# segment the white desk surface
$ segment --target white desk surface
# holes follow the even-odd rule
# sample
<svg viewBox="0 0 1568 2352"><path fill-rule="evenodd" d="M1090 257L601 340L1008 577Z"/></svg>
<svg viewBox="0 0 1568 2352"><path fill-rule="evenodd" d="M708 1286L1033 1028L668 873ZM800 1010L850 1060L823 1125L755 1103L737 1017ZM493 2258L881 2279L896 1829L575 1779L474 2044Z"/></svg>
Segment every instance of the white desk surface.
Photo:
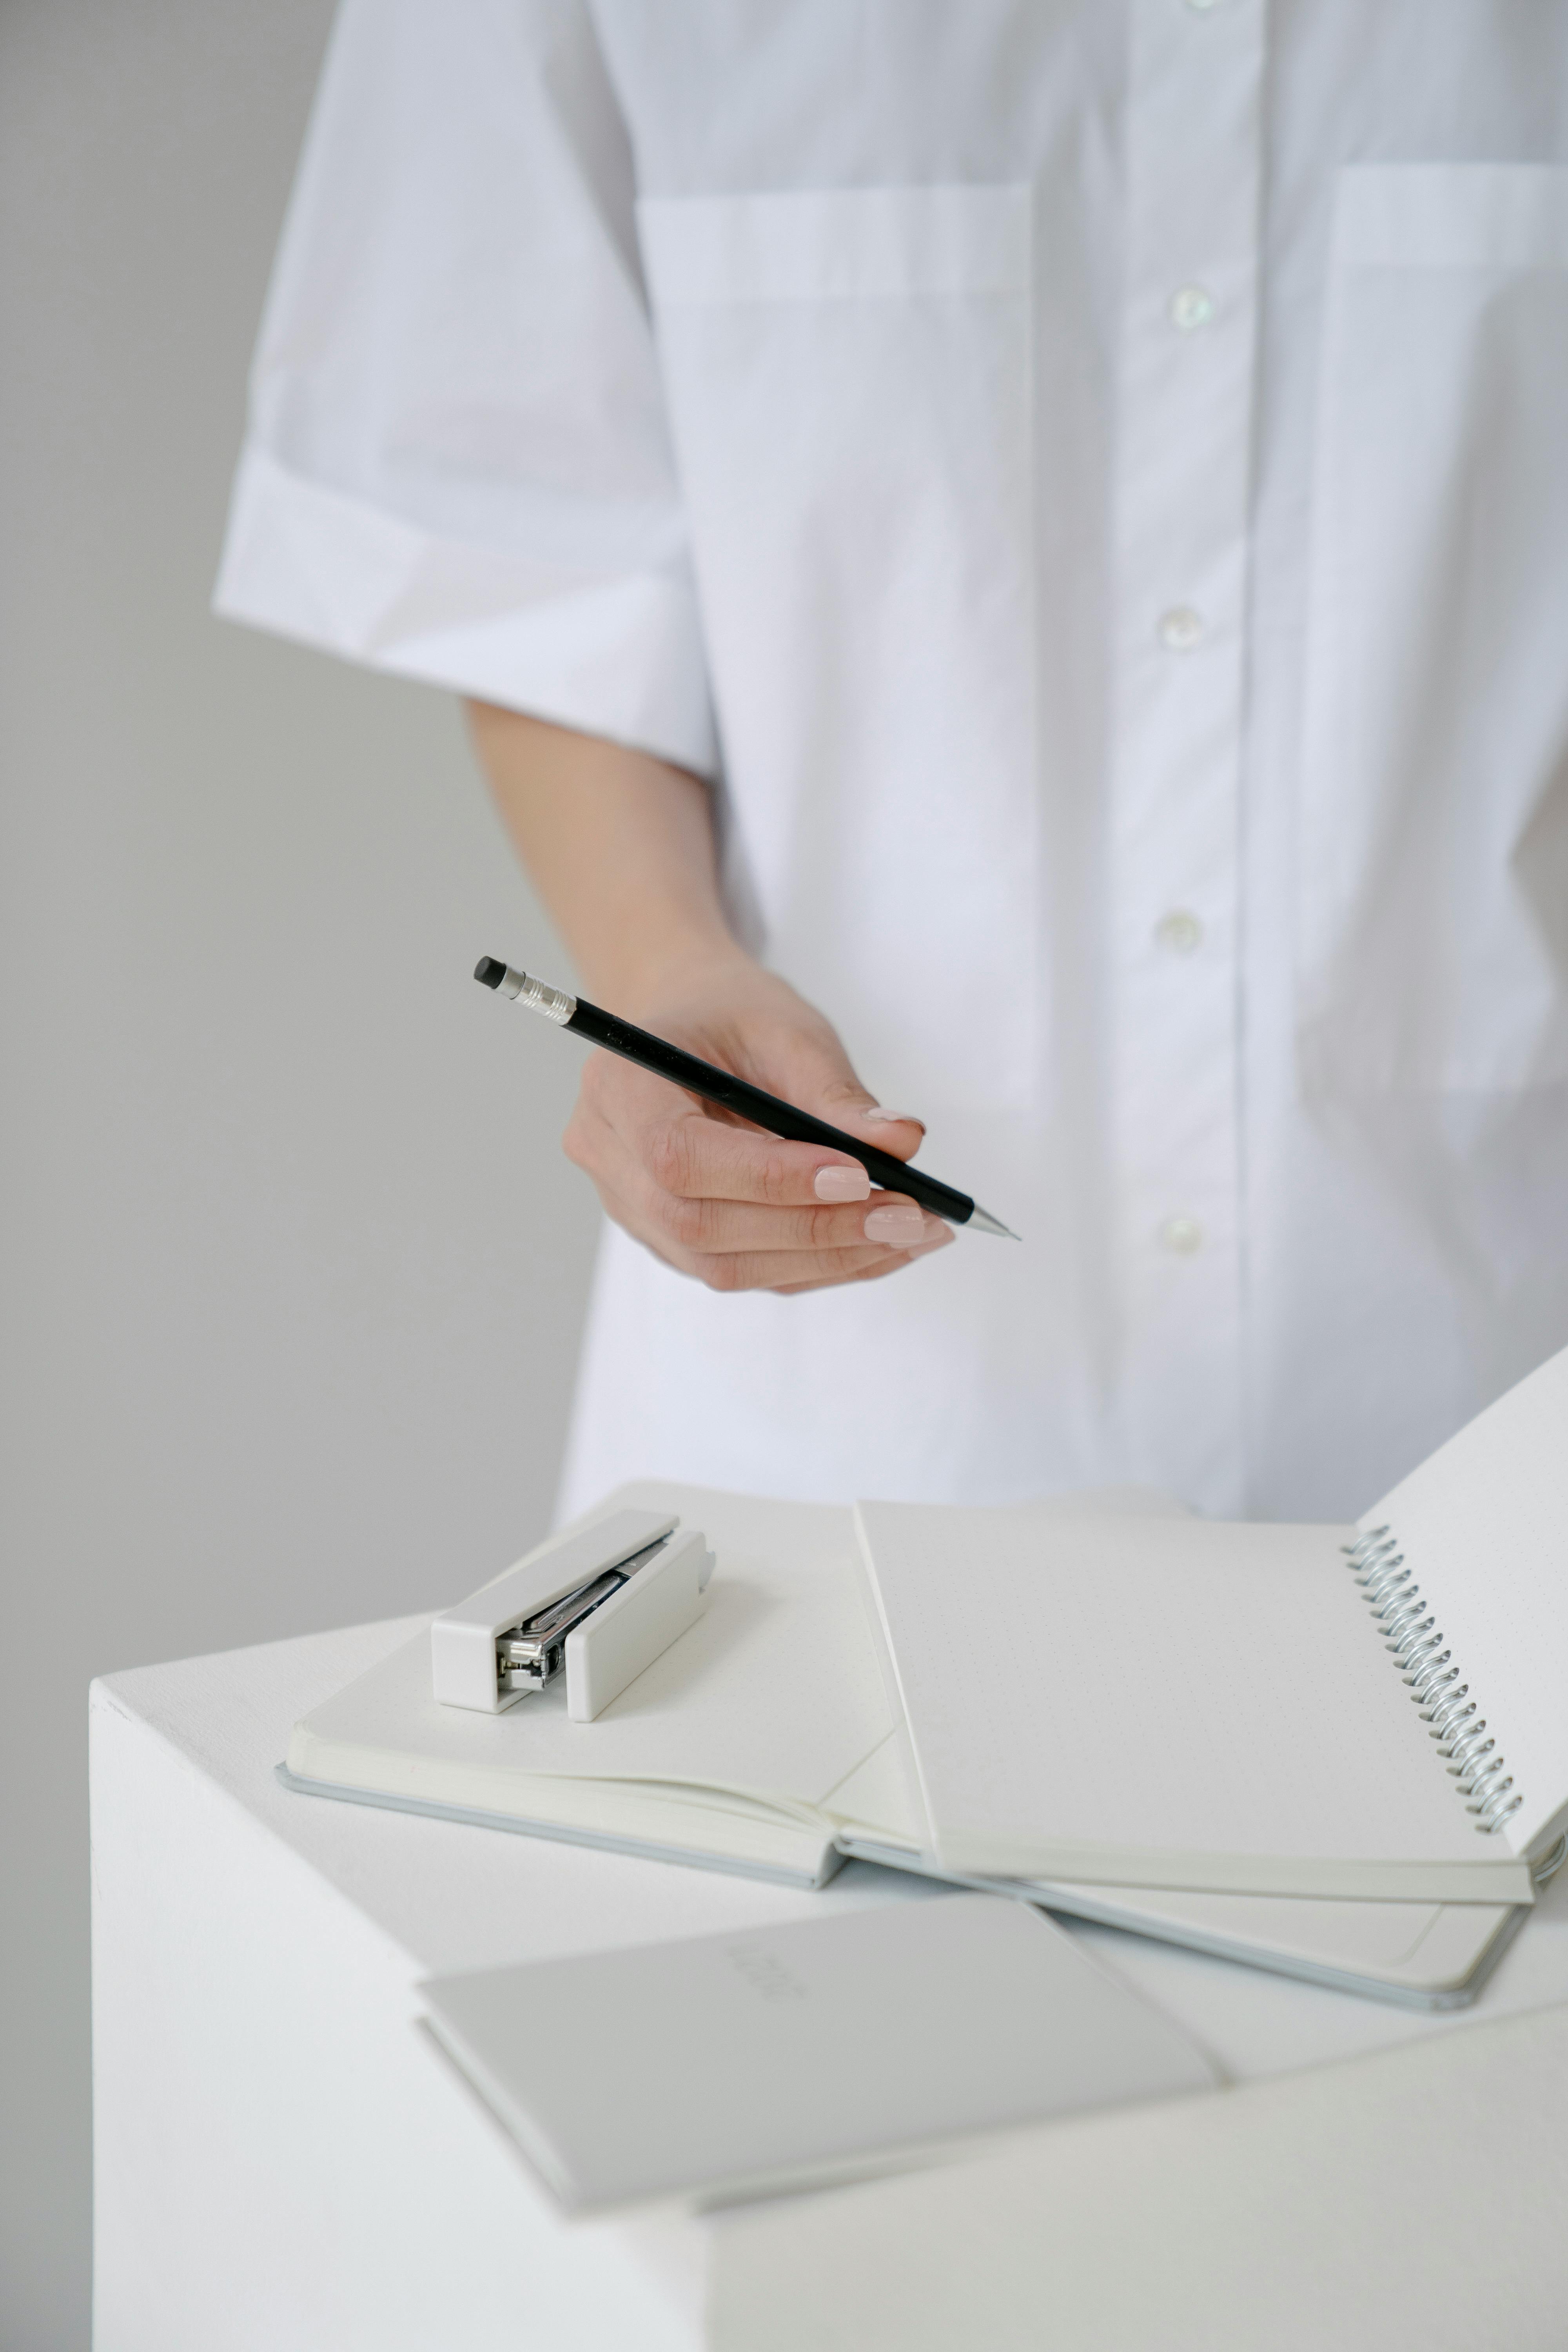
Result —
<svg viewBox="0 0 1568 2352"><path fill-rule="evenodd" d="M412 1619L122 1674L95 1687L94 1853L100 2235L99 2348L260 2346L571 2345L916 2347L969 2339L997 2347L1360 2346L1562 2347L1568 2322L1568 1871L1554 1884L1473 2011L1428 2018L1092 1928L1085 1939L1198 2037L1242 2091L1025 2133L1001 2152L924 2174L712 2214L566 2226L412 2026L422 1977L924 1896L920 1882L854 1864L820 1895L287 1792L273 1777L294 1720L419 1626ZM529 2294L475 2276L464 2237L480 2213L506 2245L533 2248ZM300 2202L331 2193L334 2230L317 2244ZM312 1982L342 2011L330 2036L310 2013ZM245 2176L226 2188L219 2142ZM417 2109L414 2140L393 2144Z"/></svg>

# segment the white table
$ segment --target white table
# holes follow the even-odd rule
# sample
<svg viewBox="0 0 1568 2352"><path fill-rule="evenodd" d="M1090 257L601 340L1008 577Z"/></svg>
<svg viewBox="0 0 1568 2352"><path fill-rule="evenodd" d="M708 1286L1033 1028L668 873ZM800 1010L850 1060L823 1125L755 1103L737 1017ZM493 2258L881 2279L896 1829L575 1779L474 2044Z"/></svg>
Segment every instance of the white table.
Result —
<svg viewBox="0 0 1568 2352"><path fill-rule="evenodd" d="M564 2223L502 2136L417 2030L417 1983L428 1975L822 1913L825 1908L922 1897L915 1882L854 1865L820 1895L289 1793L273 1778L293 1720L411 1633L416 1619L123 1674L93 1687L92 1747L98 2352L660 2352L704 2345L747 2352L1057 2351L1393 2351L1558 2352L1568 2340L1568 1871L1563 1874L1473 2012L1431 2020L1094 1930L1096 1948L1206 2042L1237 2086L1213 2097L1061 2123L942 2169L695 2217L670 2209L617 2222Z"/></svg>

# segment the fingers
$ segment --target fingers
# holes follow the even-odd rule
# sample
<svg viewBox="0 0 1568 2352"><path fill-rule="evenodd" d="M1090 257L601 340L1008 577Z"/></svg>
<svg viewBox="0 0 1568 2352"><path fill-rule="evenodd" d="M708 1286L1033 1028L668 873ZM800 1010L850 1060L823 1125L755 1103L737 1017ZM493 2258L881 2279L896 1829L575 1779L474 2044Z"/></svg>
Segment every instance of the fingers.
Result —
<svg viewBox="0 0 1568 2352"><path fill-rule="evenodd" d="M869 1101L863 1104L841 1105L836 1113L824 1110L817 1114L864 1139L875 1148L900 1160L912 1160L926 1133L925 1123L913 1116L887 1110Z"/></svg>
<svg viewBox="0 0 1568 2352"><path fill-rule="evenodd" d="M715 1199L786 1209L836 1199L865 1201L872 1191L868 1175L849 1155L824 1147L789 1142L702 1116L683 1111L655 1119L626 1139L662 1190L679 1199Z"/></svg>
<svg viewBox="0 0 1568 2352"><path fill-rule="evenodd" d="M790 1142L709 1116L667 1083L637 1070L599 1056L586 1066L580 1106L567 1134L567 1153L592 1173L628 1191L626 1171L634 1170L663 1192L679 1199L742 1201L780 1210L868 1199L871 1181L859 1161L829 1147Z"/></svg>
<svg viewBox="0 0 1568 2352"><path fill-rule="evenodd" d="M721 1294L761 1289L794 1294L802 1290L834 1286L889 1273L912 1261L912 1252L898 1253L874 1244L828 1253L775 1255L767 1253L719 1255L699 1259L688 1270L706 1286Z"/></svg>
<svg viewBox="0 0 1568 2352"><path fill-rule="evenodd" d="M770 1070L757 1081L827 1122L842 1128L900 1160L913 1157L925 1132L923 1121L879 1106L857 1076L835 1031L820 1018L771 1037Z"/></svg>
<svg viewBox="0 0 1568 2352"><path fill-rule="evenodd" d="M749 1203L678 1198L640 1181L634 1168L627 1192L600 1178L599 1192L608 1213L668 1263L718 1291L815 1287L886 1270L944 1245L953 1238L951 1228L909 1202L883 1192L873 1196L872 1204L777 1211Z"/></svg>
<svg viewBox="0 0 1568 2352"><path fill-rule="evenodd" d="M944 1228L942 1238L920 1245L910 1250L888 1254L883 1263L868 1267L847 1277L834 1276L806 1282L783 1283L775 1286L776 1296L802 1295L833 1286L846 1279L852 1283L876 1281L942 1249L956 1238L951 1228Z"/></svg>
<svg viewBox="0 0 1568 2352"><path fill-rule="evenodd" d="M710 1199L684 1199L637 1182L634 1171L633 1190L621 1197L658 1230L668 1244L693 1256L723 1255L822 1257L845 1251L880 1253L907 1250L939 1239L949 1228L901 1196L877 1192L867 1204L770 1211L752 1204Z"/></svg>
<svg viewBox="0 0 1568 2352"><path fill-rule="evenodd" d="M868 1173L849 1151L788 1141L731 1121L663 1080L619 1058L599 1054L585 1064L582 1090L565 1139L568 1155L593 1178L607 1213L668 1264L720 1292L767 1289L794 1293L881 1277L952 1242L952 1229L896 1192L873 1192ZM911 1158L924 1135L921 1121L884 1112L860 1087L827 1024L804 1013L789 1023L770 1022L722 1041L726 1058L773 1090L895 1158Z"/></svg>

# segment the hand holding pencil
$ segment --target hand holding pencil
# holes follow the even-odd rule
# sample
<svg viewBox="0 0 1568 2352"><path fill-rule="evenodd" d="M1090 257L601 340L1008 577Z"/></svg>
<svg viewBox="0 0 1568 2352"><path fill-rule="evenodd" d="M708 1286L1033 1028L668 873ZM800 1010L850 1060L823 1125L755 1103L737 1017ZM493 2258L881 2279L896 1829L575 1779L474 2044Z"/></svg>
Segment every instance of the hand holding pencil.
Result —
<svg viewBox="0 0 1568 2352"><path fill-rule="evenodd" d="M1005 1233L965 1195L901 1165L920 1148L921 1122L880 1110L858 1081L831 1026L781 980L740 956L666 1004L638 1009L653 1028L637 1027L485 957L474 976L608 1050L591 1060L565 1139L567 1154L593 1178L607 1213L667 1262L720 1291L766 1288L785 1294L880 1277L951 1242L955 1222Z"/></svg>

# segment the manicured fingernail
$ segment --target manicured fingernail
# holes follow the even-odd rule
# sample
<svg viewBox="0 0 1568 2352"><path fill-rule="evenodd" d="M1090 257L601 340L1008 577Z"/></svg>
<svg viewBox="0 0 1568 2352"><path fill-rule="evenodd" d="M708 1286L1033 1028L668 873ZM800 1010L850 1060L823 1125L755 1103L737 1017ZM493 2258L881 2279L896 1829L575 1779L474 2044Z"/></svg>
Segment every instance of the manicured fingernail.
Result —
<svg viewBox="0 0 1568 2352"><path fill-rule="evenodd" d="M864 1168L852 1165L827 1165L817 1170L814 1181L814 1191L818 1200L827 1202L845 1202L865 1200L869 1196L871 1186L869 1175Z"/></svg>
<svg viewBox="0 0 1568 2352"><path fill-rule="evenodd" d="M924 1238L925 1220L919 1207L910 1205L878 1208L868 1213L863 1230L868 1240L907 1248L918 1244Z"/></svg>
<svg viewBox="0 0 1568 2352"><path fill-rule="evenodd" d="M906 1123L915 1125L924 1131L925 1122L912 1115L889 1112L879 1105L860 1106L856 1114L865 1123L874 1125Z"/></svg>

